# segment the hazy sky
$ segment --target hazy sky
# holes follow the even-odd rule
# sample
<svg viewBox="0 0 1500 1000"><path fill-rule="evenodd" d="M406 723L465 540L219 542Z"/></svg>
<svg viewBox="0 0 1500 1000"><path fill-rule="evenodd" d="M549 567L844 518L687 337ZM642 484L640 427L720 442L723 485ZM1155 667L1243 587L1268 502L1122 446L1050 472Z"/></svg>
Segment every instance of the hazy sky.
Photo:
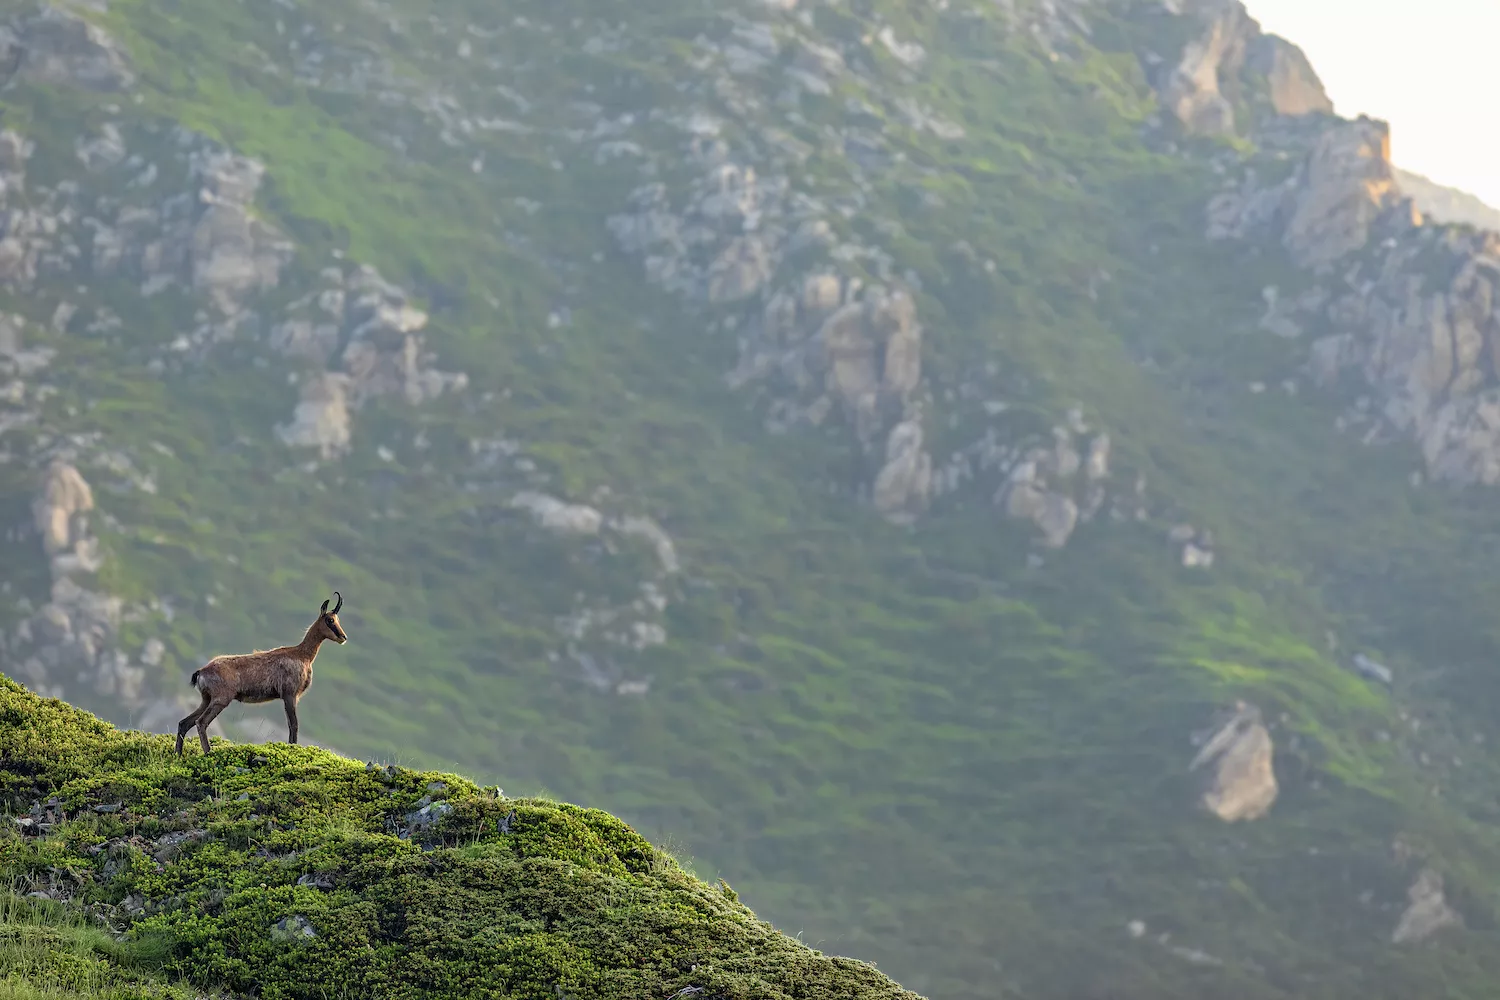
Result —
<svg viewBox="0 0 1500 1000"><path fill-rule="evenodd" d="M1492 206L1500 207L1500 71L1500 0L1243 0L1249 10L1267 31L1283 36L1302 47L1322 79L1339 114L1350 118L1362 113L1391 122L1393 158L1400 167L1480 196Z"/></svg>

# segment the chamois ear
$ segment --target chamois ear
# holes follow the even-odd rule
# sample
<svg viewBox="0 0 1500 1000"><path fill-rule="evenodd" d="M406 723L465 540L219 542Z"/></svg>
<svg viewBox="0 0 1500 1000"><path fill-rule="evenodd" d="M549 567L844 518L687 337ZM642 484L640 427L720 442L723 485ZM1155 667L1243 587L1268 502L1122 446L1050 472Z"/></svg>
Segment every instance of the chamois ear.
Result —
<svg viewBox="0 0 1500 1000"><path fill-rule="evenodd" d="M325 600L322 604L320 611L320 614L327 613L330 600Z"/></svg>

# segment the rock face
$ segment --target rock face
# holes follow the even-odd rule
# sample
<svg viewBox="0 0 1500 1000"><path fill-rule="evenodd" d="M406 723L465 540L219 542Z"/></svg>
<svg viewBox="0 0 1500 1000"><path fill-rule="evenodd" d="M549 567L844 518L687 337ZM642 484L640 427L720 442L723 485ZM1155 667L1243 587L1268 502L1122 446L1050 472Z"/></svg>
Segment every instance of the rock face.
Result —
<svg viewBox="0 0 1500 1000"><path fill-rule="evenodd" d="M321 288L296 299L287 309L287 318L270 329L270 347L310 368L290 422L275 428L280 439L289 446L315 448L325 460L347 451L352 433L352 414L374 399L391 396L416 406L467 386L467 375L440 371L431 366L436 357L426 349L422 333L428 322L427 314L411 306L405 291L383 279L373 267L348 268L324 268Z"/></svg>
<svg viewBox="0 0 1500 1000"><path fill-rule="evenodd" d="M50 466L44 479L42 488L32 506L36 529L41 536L45 552L54 559L71 554L76 556L78 548L89 540L86 520L83 516L94 509L93 491L75 467L60 460Z"/></svg>
<svg viewBox="0 0 1500 1000"><path fill-rule="evenodd" d="M1293 175L1278 185L1262 187L1251 173L1242 184L1216 195L1207 208L1207 236L1210 240L1241 239L1274 234L1297 263L1310 268L1325 267L1367 244L1378 221L1399 211L1403 204L1395 187L1390 159L1389 127L1383 122L1362 118L1353 122L1341 122L1319 133Z"/></svg>
<svg viewBox="0 0 1500 1000"><path fill-rule="evenodd" d="M193 174L200 184L198 195L199 208L186 241L192 287L208 294L224 313L234 312L236 303L247 294L277 287L283 266L289 261L293 247L273 228L253 216L250 210L265 170L258 162L221 150L211 150L194 157Z"/></svg>
<svg viewBox="0 0 1500 1000"><path fill-rule="evenodd" d="M1243 70L1247 45L1254 23L1239 3L1229 3L1214 11L1204 10L1206 24L1202 34L1188 43L1177 62L1165 75L1159 91L1162 104L1189 132L1202 135L1226 135L1235 132L1235 114L1233 106L1222 90Z"/></svg>
<svg viewBox="0 0 1500 1000"><path fill-rule="evenodd" d="M52 579L50 599L20 624L9 638L0 636L0 651L19 666L17 673L39 692L61 692L63 681L81 684L100 695L115 698L127 706L142 706L147 693L143 685L146 671L130 663L130 657L116 646L124 604L119 598L89 589L83 582L104 565L97 538L90 532L87 516L95 507L93 490L76 467L61 457L48 465L32 504L34 525L50 563Z"/></svg>
<svg viewBox="0 0 1500 1000"><path fill-rule="evenodd" d="M1389 127L1385 123L1363 118L1358 121L1327 130L1319 138L1299 174L1291 182L1292 192L1283 240L1293 259L1307 267L1329 264L1366 244L1376 219L1392 204L1395 194L1391 164Z"/></svg>
<svg viewBox="0 0 1500 1000"><path fill-rule="evenodd" d="M883 516L896 523L907 523L924 512L931 496L931 464L916 398L921 384L922 333L912 292L889 277L889 257L877 248L840 242L828 220L835 214L817 198L793 189L788 173L810 152L788 137L772 137L769 149L751 149L727 138L732 131L720 116L695 105L653 113L682 130L682 160L695 176L676 185L653 179L637 187L622 210L607 220L618 247L641 260L648 281L717 316L714 329L737 331L741 360L728 379L737 388L760 382L772 391L765 423L775 433L821 424L836 412L844 419L872 471L857 487ZM791 101L803 93L828 94L833 80L849 76L844 57L837 49L803 38L787 6L765 11L777 21L743 22L721 41L697 40L705 58L724 63L720 93L729 112L752 107L753 99L737 94L734 76L764 70L787 49L784 67ZM886 161L882 138L852 129L841 137L856 172ZM908 65L920 64L925 54L888 30L878 39L886 55ZM962 133L910 106L903 117L953 138ZM634 120L624 120L610 132L634 128ZM859 273L875 270L878 283Z"/></svg>
<svg viewBox="0 0 1500 1000"><path fill-rule="evenodd" d="M1038 529L1043 546L1060 549L1067 543L1080 522L1091 519L1103 505L1106 496L1104 483L1109 473L1110 440L1107 434L1098 433L1088 442L1086 456L1078 450L1075 429L1059 425L1054 430L1051 448L1032 448L1013 466L995 499L1009 517L1029 521Z"/></svg>
<svg viewBox="0 0 1500 1000"><path fill-rule="evenodd" d="M76 14L47 4L39 11L0 29L0 66L14 67L13 73L31 84L72 86L95 91L110 92L124 90L134 82L134 76L123 54L108 35Z"/></svg>
<svg viewBox="0 0 1500 1000"><path fill-rule="evenodd" d="M1264 91L1269 114L1290 117L1333 112L1332 104L1310 63L1298 47L1279 37L1265 34L1238 0L1196 0L1178 10L1198 25L1198 31L1175 58L1164 63L1155 75L1160 104L1188 133L1209 136L1238 134L1249 123L1237 121L1236 104Z"/></svg>
<svg viewBox="0 0 1500 1000"><path fill-rule="evenodd" d="M1274 111L1282 116L1299 116L1311 114L1333 114L1334 108L1321 81L1302 49L1275 35L1262 35L1249 46L1248 68L1266 81Z"/></svg>
<svg viewBox="0 0 1500 1000"><path fill-rule="evenodd" d="M1227 719L1219 721L1190 766L1191 771L1207 768L1201 803L1203 807L1226 823L1255 820L1265 815L1277 798L1279 790L1273 767L1273 743L1256 707L1239 701Z"/></svg>
<svg viewBox="0 0 1500 1000"><path fill-rule="evenodd" d="M1250 174L1207 206L1209 238L1279 242L1294 262L1311 271L1309 286L1290 298L1267 289L1268 310L1261 325L1283 337L1308 339L1306 372L1315 385L1330 386L1351 374L1369 391L1366 404L1340 420L1341 429L1362 428L1367 443L1387 433L1416 443L1429 479L1462 485L1500 483L1500 258L1500 234L1429 225L1398 188L1389 157L1389 131L1385 123L1364 119L1331 124L1308 137L1301 162L1283 183L1264 187Z"/></svg>
<svg viewBox="0 0 1500 1000"><path fill-rule="evenodd" d="M1427 939L1445 928L1463 926L1462 918L1445 900L1442 875L1430 869L1424 869L1408 890L1409 903L1392 934L1392 944L1416 943Z"/></svg>

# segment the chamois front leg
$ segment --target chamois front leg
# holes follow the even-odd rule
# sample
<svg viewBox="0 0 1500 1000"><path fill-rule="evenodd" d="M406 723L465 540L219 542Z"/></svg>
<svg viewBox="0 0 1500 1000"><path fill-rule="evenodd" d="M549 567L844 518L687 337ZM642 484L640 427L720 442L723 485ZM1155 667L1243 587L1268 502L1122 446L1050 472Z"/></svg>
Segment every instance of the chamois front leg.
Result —
<svg viewBox="0 0 1500 1000"><path fill-rule="evenodd" d="M283 699L288 728L288 744L297 744L298 729L297 700L296 694L288 694Z"/></svg>

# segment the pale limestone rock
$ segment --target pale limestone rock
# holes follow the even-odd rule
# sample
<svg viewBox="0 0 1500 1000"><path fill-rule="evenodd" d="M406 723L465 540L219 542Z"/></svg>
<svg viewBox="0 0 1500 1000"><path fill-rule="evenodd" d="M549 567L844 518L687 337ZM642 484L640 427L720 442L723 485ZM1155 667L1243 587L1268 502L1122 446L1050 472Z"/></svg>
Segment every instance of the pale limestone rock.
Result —
<svg viewBox="0 0 1500 1000"><path fill-rule="evenodd" d="M1409 905L1403 913L1392 935L1392 944L1416 943L1427 939L1445 928L1463 926L1463 919L1447 902L1444 895L1442 875L1430 869L1424 869L1408 891Z"/></svg>
<svg viewBox="0 0 1500 1000"><path fill-rule="evenodd" d="M804 311L814 314L825 313L837 308L841 301L842 285L837 275L822 273L807 276L804 280L801 293L801 307Z"/></svg>
<svg viewBox="0 0 1500 1000"><path fill-rule="evenodd" d="M903 291L879 298L876 306L869 314L871 328L876 337L885 341L885 353L881 376L881 391L902 399L917 387L921 376L922 329L916 318L915 305L910 295Z"/></svg>
<svg viewBox="0 0 1500 1000"><path fill-rule="evenodd" d="M932 476L932 460L923 447L923 431L918 421L910 420L897 425L888 437L885 465L877 475L872 490L872 504L889 522L910 525L925 509L931 494Z"/></svg>
<svg viewBox="0 0 1500 1000"><path fill-rule="evenodd" d="M1062 548L1070 538L1079 521L1079 510L1075 501L1069 496L1044 490L1033 483L1024 481L1012 484L1005 494L1005 509L1008 516L1032 522L1042 533L1043 544L1050 548Z"/></svg>
<svg viewBox="0 0 1500 1000"><path fill-rule="evenodd" d="M292 257L292 246L273 228L255 217L251 208L265 171L258 162L219 149L195 156L194 169L200 183L199 200L203 207L188 239L193 287L208 294L224 312L233 312L236 304L247 294L276 287L282 270Z"/></svg>
<svg viewBox="0 0 1500 1000"><path fill-rule="evenodd" d="M0 357L13 358L21 353L23 345L21 336L25 323L24 318L16 314L0 313Z"/></svg>
<svg viewBox="0 0 1500 1000"><path fill-rule="evenodd" d="M707 276L707 297L709 302L719 304L742 301L759 291L771 276L773 268L771 255L764 242L752 233L734 238L711 264Z"/></svg>
<svg viewBox="0 0 1500 1000"><path fill-rule="evenodd" d="M1107 434L1097 433L1089 440L1086 452L1081 455L1074 434L1088 432L1080 413L1070 413L1068 424L1053 427L1051 447L1032 447L1015 463L994 498L1009 517L1030 521L1041 533L1042 544L1050 548L1063 548L1081 522L1092 519L1104 506L1106 499L1105 481L1109 475L1110 440Z"/></svg>
<svg viewBox="0 0 1500 1000"><path fill-rule="evenodd" d="M1221 91L1221 81L1237 73L1244 62L1247 40L1253 29L1253 23L1239 3L1225 5L1209 17L1202 33L1186 45L1177 63L1167 75L1160 89L1161 103L1189 132L1202 135L1226 135L1235 132L1234 109Z"/></svg>
<svg viewBox="0 0 1500 1000"><path fill-rule="evenodd" d="M1250 45L1248 66L1267 81L1273 108L1278 115L1299 116L1317 113L1332 114L1334 109L1321 81L1307 57L1299 47L1275 35L1262 35Z"/></svg>
<svg viewBox="0 0 1500 1000"><path fill-rule="evenodd" d="M33 517L36 528L42 538L44 550L50 555L57 555L73 549L87 535L79 517L94 509L94 499L90 486L76 468L66 462L56 461L49 466L40 491L33 504Z"/></svg>
<svg viewBox="0 0 1500 1000"><path fill-rule="evenodd" d="M321 364L326 363L338 346L340 327L332 323L316 323L311 320L298 318L286 321L273 327L270 332L270 346L279 353L290 357L311 360Z"/></svg>
<svg viewBox="0 0 1500 1000"><path fill-rule="evenodd" d="M878 412L883 400L904 407L906 398L921 380L921 330L910 295L903 291L891 293L871 288L862 300L840 307L822 322L814 341L822 347L825 391L841 403L854 420L859 441L867 446L873 442L880 423Z"/></svg>
<svg viewBox="0 0 1500 1000"><path fill-rule="evenodd" d="M105 31L76 14L51 5L44 5L40 11L23 21L17 33L5 32L6 38L0 39L0 51L6 63L17 66L17 74L27 82L45 86L70 86L92 91L111 92L128 89L135 81L124 52Z"/></svg>
<svg viewBox="0 0 1500 1000"><path fill-rule="evenodd" d="M1201 800L1202 806L1226 823L1255 820L1266 814L1276 799L1279 791L1273 768L1273 742L1256 706L1237 701L1231 716L1221 724L1200 750L1190 766L1190 771L1209 768Z"/></svg>
<svg viewBox="0 0 1500 1000"><path fill-rule="evenodd" d="M1196 543L1190 542L1183 546L1181 558L1182 565L1186 568L1211 568L1214 561L1214 554L1212 550L1201 548Z"/></svg>
<svg viewBox="0 0 1500 1000"><path fill-rule="evenodd" d="M166 650L165 645L158 637L151 637L146 641L140 654L140 661L150 667L158 667L163 660Z"/></svg>
<svg viewBox="0 0 1500 1000"><path fill-rule="evenodd" d="M1371 227L1382 212L1393 205L1396 194L1390 158L1389 126L1384 122L1363 118L1330 129L1322 133L1303 167L1283 239L1286 248L1297 262L1307 267L1328 264L1365 245L1370 235Z"/></svg>
<svg viewBox="0 0 1500 1000"><path fill-rule="evenodd" d="M1084 467L1086 478L1091 481L1098 481L1107 478L1109 474L1109 461L1111 450L1111 441L1108 434L1102 433L1095 436L1090 443Z"/></svg>
<svg viewBox="0 0 1500 1000"><path fill-rule="evenodd" d="M404 291L383 279L373 267L361 266L346 277L341 268L328 268L323 276L328 285L288 306L289 316L270 330L269 345L281 354L322 365L327 363L343 343L335 371L315 373L292 424L279 432L286 443L318 447L328 458L346 449L353 414L374 398L396 396L415 406L467 387L467 375L436 370L422 335L430 317L410 304Z"/></svg>
<svg viewBox="0 0 1500 1000"><path fill-rule="evenodd" d="M926 54L924 47L915 42L904 42L896 36L893 28L887 24L877 33L877 37L883 47L900 62L908 67L916 67L924 61Z"/></svg>
<svg viewBox="0 0 1500 1000"><path fill-rule="evenodd" d="M97 171L116 166L125 160L127 151L123 137L118 126L112 122L106 122L101 127L97 135L90 137L79 136L75 140L75 153L88 171Z"/></svg>
<svg viewBox="0 0 1500 1000"><path fill-rule="evenodd" d="M316 448L324 459L332 458L346 451L349 445L352 431L348 395L349 377L345 374L324 372L311 377L306 381L290 422L276 428L277 437L288 446Z"/></svg>
<svg viewBox="0 0 1500 1000"><path fill-rule="evenodd" d="M514 496L510 503L511 507L527 510L541 527L560 534L583 535L597 535L605 522L603 516L597 509L584 505L567 503L551 495L530 491L525 491Z"/></svg>
<svg viewBox="0 0 1500 1000"><path fill-rule="evenodd" d="M623 534L643 539L653 546L663 573L674 574L680 570L680 564L673 540L654 520L643 516L629 515L612 522L611 526Z"/></svg>

